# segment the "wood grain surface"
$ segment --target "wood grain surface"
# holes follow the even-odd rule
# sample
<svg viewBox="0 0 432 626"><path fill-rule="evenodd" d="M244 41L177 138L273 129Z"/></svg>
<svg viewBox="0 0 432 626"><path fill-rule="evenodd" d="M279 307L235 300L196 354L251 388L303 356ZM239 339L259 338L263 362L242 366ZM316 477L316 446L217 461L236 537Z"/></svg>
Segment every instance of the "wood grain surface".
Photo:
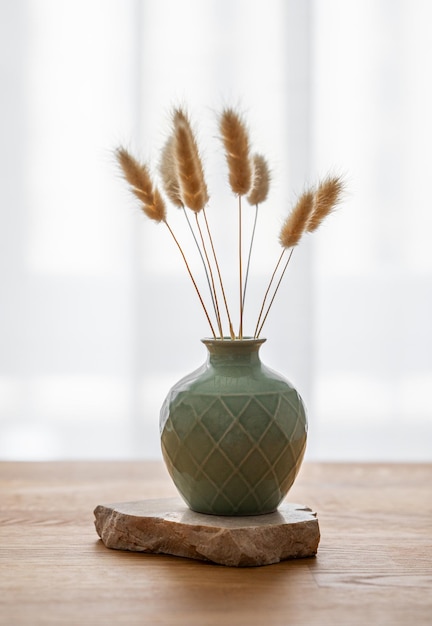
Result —
<svg viewBox="0 0 432 626"><path fill-rule="evenodd" d="M237 569L168 556L131 553L109 550L100 542L94 529L93 510L97 504L177 495L162 464L155 462L58 462L52 463L0 463L0 623L5 625L72 624L131 624L203 626L223 624L225 620L237 625L352 626L381 625L406 626L432 625L432 465L348 464L305 464L288 497L289 501L305 503L318 513L322 538L317 557L257 568Z"/></svg>

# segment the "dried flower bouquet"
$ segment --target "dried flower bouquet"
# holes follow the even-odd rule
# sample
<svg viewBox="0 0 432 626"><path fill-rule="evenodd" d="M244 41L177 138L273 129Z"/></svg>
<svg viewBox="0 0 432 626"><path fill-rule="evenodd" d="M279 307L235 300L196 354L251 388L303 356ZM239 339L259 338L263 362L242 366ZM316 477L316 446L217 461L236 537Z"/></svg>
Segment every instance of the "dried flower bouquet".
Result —
<svg viewBox="0 0 432 626"><path fill-rule="evenodd" d="M219 130L225 152L229 176L229 186L238 199L238 277L239 321L237 333L234 329L217 255L206 212L209 196L202 162L196 138L188 114L181 108L175 108L172 117L172 132L163 149L159 169L160 178L165 195L173 206L183 210L201 259L210 293L211 307L210 311L198 286L183 248L168 221L166 201L158 187L153 181L148 165L141 163L123 147L116 149L116 157L125 178L147 217L166 226L181 255L206 317L213 337L220 339L226 338L221 311L224 307L230 339L244 339L243 326L244 308L259 205L267 199L270 181L270 171L266 160L261 154L251 154L250 141L247 127L241 115L232 108L225 108L219 118ZM314 232L340 201L343 189L343 182L340 176L329 176L314 188L309 189L302 194L282 224L279 239L282 249L264 294L253 337L259 338L295 248L304 234ZM243 249L242 201L243 197L256 208L245 267Z"/></svg>

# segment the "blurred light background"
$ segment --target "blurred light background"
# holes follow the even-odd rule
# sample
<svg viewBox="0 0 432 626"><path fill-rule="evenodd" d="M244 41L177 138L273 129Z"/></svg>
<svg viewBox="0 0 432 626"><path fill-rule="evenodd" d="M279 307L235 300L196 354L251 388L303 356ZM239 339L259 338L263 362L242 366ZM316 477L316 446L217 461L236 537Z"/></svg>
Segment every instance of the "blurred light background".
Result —
<svg viewBox="0 0 432 626"><path fill-rule="evenodd" d="M186 104L197 130L212 198L208 210L229 292L236 293L234 216L237 204L227 188L225 163L217 133L216 114L226 105L239 107L249 122L254 148L267 156L274 178L269 199L261 208L248 297L251 319L278 254L277 234L281 223L299 193L329 172L344 173L349 189L341 209L297 249L264 332L263 361L293 381L306 401L310 420L308 460L432 460L432 208L431 204L432 86L432 4L427 0L62 0L0 0L0 459L159 458L158 412L169 386L203 362L206 353L199 339L208 334L207 324L179 256L166 231L144 219L119 176L112 149L123 143L157 169L160 150L166 140L172 105ZM183 237L181 216L173 210L171 221Z"/></svg>

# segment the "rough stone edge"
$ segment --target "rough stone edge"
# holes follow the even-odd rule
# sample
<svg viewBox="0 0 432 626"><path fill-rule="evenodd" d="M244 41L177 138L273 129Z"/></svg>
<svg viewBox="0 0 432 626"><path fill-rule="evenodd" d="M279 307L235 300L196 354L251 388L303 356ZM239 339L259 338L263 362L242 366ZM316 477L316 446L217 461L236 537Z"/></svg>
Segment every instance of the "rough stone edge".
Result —
<svg viewBox="0 0 432 626"><path fill-rule="evenodd" d="M201 524L183 523L169 520L153 515L137 516L114 510L119 504L99 505L94 509L96 531L106 547L111 549L177 556L233 567L250 567L274 564L285 560L312 557L316 555L320 539L320 532L317 516L311 509L299 505L298 509L310 514L310 520L288 523L253 526L238 528L226 528ZM229 557L222 559L217 556L218 548L222 540L230 549ZM189 534L186 542L184 538L185 533Z"/></svg>

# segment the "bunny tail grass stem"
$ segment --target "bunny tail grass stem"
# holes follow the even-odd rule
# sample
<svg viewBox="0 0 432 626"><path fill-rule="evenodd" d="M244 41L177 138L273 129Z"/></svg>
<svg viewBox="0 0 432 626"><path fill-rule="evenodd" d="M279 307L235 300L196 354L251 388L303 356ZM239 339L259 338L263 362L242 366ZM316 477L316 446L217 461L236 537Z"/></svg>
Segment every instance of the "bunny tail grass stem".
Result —
<svg viewBox="0 0 432 626"><path fill-rule="evenodd" d="M238 226L239 266L239 298L240 316L239 335L239 339L243 339L243 279L242 256L242 217L241 194L238 197Z"/></svg>
<svg viewBox="0 0 432 626"><path fill-rule="evenodd" d="M270 302L262 322L256 335L256 338L259 338L263 327L271 308L279 288L284 275L286 271L292 256L294 248L292 248L289 255L281 274Z"/></svg>
<svg viewBox="0 0 432 626"><path fill-rule="evenodd" d="M258 330L260 326L261 319L264 311L265 304L276 274L280 264L282 261L286 249L284 248L281 253L275 267L271 277L264 296L260 311L256 325L254 334L254 338L258 338Z"/></svg>
<svg viewBox="0 0 432 626"><path fill-rule="evenodd" d="M185 255L180 244L177 239L174 233L166 220L164 222L168 229L171 235L179 250L184 262L189 275L191 279L199 299L205 314L211 330L213 336L216 340L216 334L213 327L210 317L195 280L191 271Z"/></svg>
<svg viewBox="0 0 432 626"><path fill-rule="evenodd" d="M214 245L213 240L208 222L205 207L202 211L204 218L209 239L216 268L218 276L224 303L229 325L229 330L231 339L234 340L235 339L235 335L230 315L226 296L221 273Z"/></svg>
<svg viewBox="0 0 432 626"><path fill-rule="evenodd" d="M217 323L221 340L223 337L223 331L222 326L219 306L218 302L217 295L213 273L207 251L207 249L199 221L197 212L195 212L196 223L200 237L201 241L202 247L206 261L209 273L211 284L214 300L216 312Z"/></svg>
<svg viewBox="0 0 432 626"><path fill-rule="evenodd" d="M216 319L217 317L217 311L216 304L210 280L209 273L202 251L195 233L191 223L184 205L182 205L183 212L194 240L203 265L204 270L209 290L213 308Z"/></svg>
<svg viewBox="0 0 432 626"><path fill-rule="evenodd" d="M246 292L248 280L250 265L252 251L254 240L256 228L258 213L258 203L255 206L255 213L254 220L249 249L247 265L246 269L244 285L243 292L243 311L244 309Z"/></svg>

